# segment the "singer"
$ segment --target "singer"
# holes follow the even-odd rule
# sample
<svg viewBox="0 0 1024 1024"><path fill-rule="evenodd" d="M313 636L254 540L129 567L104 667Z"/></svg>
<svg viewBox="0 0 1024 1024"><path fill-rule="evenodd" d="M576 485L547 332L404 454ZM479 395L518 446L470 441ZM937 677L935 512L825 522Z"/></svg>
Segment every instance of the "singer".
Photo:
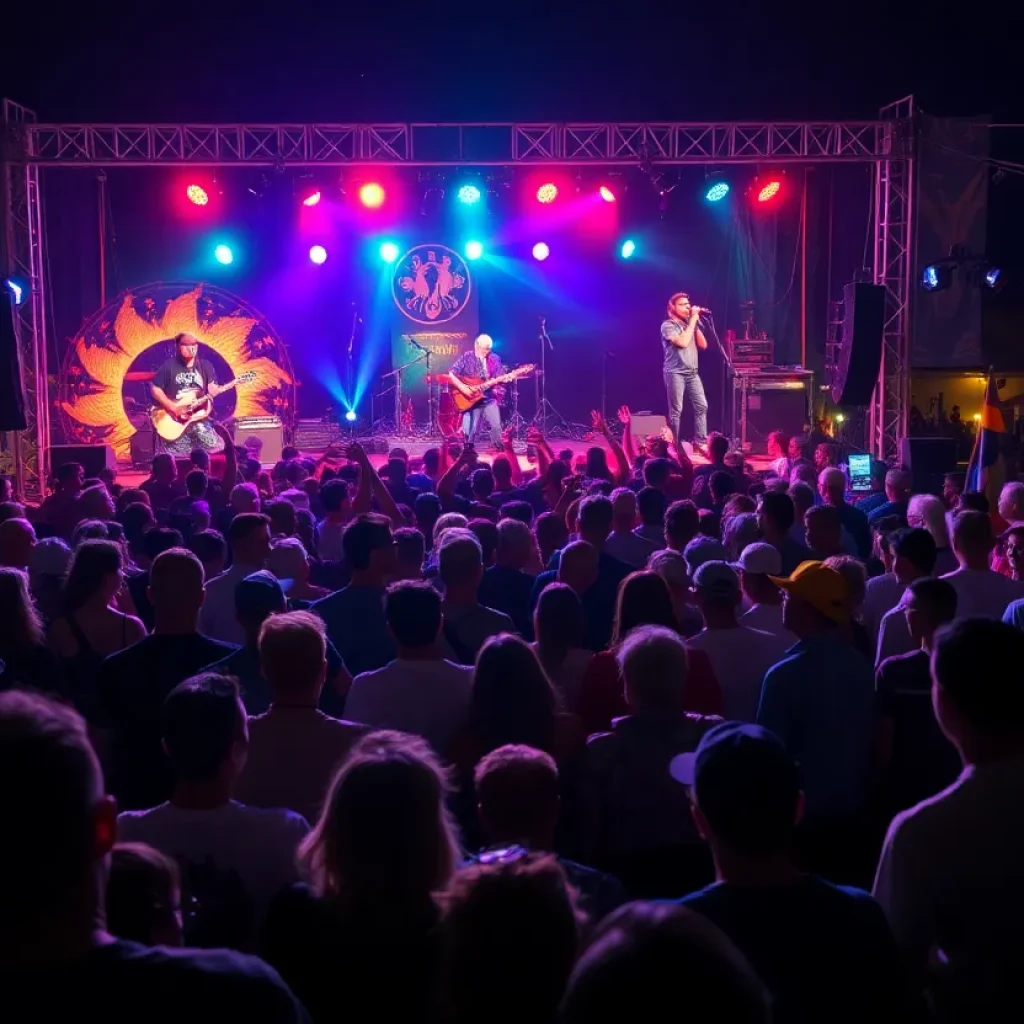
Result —
<svg viewBox="0 0 1024 1024"><path fill-rule="evenodd" d="M701 307L692 305L688 294L681 292L673 294L667 305L668 318L661 325L661 335L664 352L663 373L667 397L669 425L677 444L681 444L681 418L685 400L692 404L694 416L694 446L702 450L707 441L707 402L702 382L698 372L698 350L707 350L707 341L699 326Z"/></svg>

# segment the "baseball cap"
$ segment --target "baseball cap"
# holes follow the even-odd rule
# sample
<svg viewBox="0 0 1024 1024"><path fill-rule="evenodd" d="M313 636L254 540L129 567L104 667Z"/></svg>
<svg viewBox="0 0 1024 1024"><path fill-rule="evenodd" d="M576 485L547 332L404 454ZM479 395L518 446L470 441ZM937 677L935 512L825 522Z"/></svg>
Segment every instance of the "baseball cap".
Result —
<svg viewBox="0 0 1024 1024"><path fill-rule="evenodd" d="M731 564L734 569L757 575L779 576L782 570L781 554L775 547L770 544L762 542L756 542L746 546L740 556L737 562Z"/></svg>
<svg viewBox="0 0 1024 1024"><path fill-rule="evenodd" d="M249 617L264 616L285 611L287 606L286 593L292 584L292 580L279 580L266 570L261 570L247 576L235 586L235 608L237 613Z"/></svg>
<svg viewBox="0 0 1024 1024"><path fill-rule="evenodd" d="M786 842L794 826L800 791L799 768L775 733L755 724L738 722L723 722L705 733L695 752L678 755L670 762L670 773L678 782L692 787L696 802L717 838L739 850L754 852L773 850Z"/></svg>
<svg viewBox="0 0 1024 1024"><path fill-rule="evenodd" d="M683 552L684 558L691 576L695 573L697 568L704 563L710 561L726 561L727 555L724 545L719 541L711 537L700 535L688 542Z"/></svg>
<svg viewBox="0 0 1024 1024"><path fill-rule="evenodd" d="M722 560L712 560L699 565L693 575L693 584L695 589L724 599L737 598L740 592L740 584L736 571L726 562Z"/></svg>
<svg viewBox="0 0 1024 1024"><path fill-rule="evenodd" d="M805 561L800 564L789 577L769 575L769 579L784 591L794 597L807 602L823 614L841 624L849 619L848 597L849 593L847 585L841 574L819 561Z"/></svg>

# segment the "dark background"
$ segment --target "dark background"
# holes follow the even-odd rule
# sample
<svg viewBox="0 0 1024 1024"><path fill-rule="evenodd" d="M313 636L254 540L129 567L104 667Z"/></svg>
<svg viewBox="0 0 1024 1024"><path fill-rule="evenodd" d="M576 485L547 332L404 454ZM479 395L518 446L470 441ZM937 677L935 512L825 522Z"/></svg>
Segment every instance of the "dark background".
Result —
<svg viewBox="0 0 1024 1024"><path fill-rule="evenodd" d="M1016 75L1019 39L1009 16L992 7L959 14L955 28L926 6L867 4L851 9L736 3L727 8L521 4L508 8L408 4L330 9L296 3L263 12L248 4L181 2L167 9L117 3L55 15L43 5L19 7L0 40L0 92L37 111L42 122L211 122L810 119L871 118L882 105L912 92L924 110L941 115L991 114L996 123L1024 121ZM685 169L666 212L639 171L630 172L618 227L605 233L567 230L551 241L553 256L541 269L529 259L533 223L494 260L477 263L481 326L497 338L507 362L535 361L537 316L545 314L556 349L551 357L549 397L569 418L580 418L600 400L602 362L607 366L607 407L662 408L657 331L668 293L682 286L714 308L719 329L739 326L737 303L751 291L760 299L759 324L775 337L777 362L799 360L799 288L793 277L802 169L792 171L779 209L755 222L701 204L703 170ZM218 177L230 202L219 215L244 259L225 271L207 262L219 221L179 218L170 197L175 175L162 169L108 170L110 240L108 294L160 278L205 279L243 295L264 312L287 343L305 384L299 406L311 416L327 405L341 378L353 307L363 315L358 357L377 372L388 361L388 340L377 295L381 269L359 225L337 224L327 265L314 269L305 258L290 177L258 202L244 203L252 168ZM817 167L808 177L808 363L820 366L829 301L863 268L870 193L865 168ZM47 171L45 182L54 343L59 349L98 305L95 172ZM1019 268L1024 179L1011 169L990 191L988 256L1011 271ZM1021 319L1021 288L1012 280L1000 296L986 296L986 334L1017 335ZM401 226L401 241L460 240L460 223L416 214ZM992 153L1003 160L1024 161L1024 132L997 128ZM510 199L488 237L532 214ZM719 412L717 358L704 366L713 412ZM619 262L614 249L627 233L641 245L633 262ZM401 191L417 192L415 172L407 170Z"/></svg>

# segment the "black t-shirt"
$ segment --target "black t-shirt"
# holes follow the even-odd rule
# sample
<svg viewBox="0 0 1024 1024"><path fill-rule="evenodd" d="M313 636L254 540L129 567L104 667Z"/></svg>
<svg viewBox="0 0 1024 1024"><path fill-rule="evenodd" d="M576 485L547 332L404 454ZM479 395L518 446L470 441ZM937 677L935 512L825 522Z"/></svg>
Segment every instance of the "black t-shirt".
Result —
<svg viewBox="0 0 1024 1024"><path fill-rule="evenodd" d="M194 633L183 635L152 635L107 658L99 668L92 724L109 731L107 786L118 799L121 810L150 808L169 798L174 782L171 766L161 747L160 720L163 702L174 687L212 663L222 659L235 650L235 646Z"/></svg>
<svg viewBox="0 0 1024 1024"><path fill-rule="evenodd" d="M954 782L960 774L962 766L955 748L943 734L935 718L931 700L930 658L926 651L919 650L885 659L879 667L876 677L876 709L878 714L891 719L893 723L892 755L884 783L886 810L894 814L936 794Z"/></svg>
<svg viewBox="0 0 1024 1024"><path fill-rule="evenodd" d="M308 1024L310 1018L277 973L259 959L224 950L199 950L152 948L119 939L70 962L28 968L0 969L0 989L3 993L4 1018L12 1022L93 1020L111 1024L220 1024L227 1019L253 1024Z"/></svg>
<svg viewBox="0 0 1024 1024"><path fill-rule="evenodd" d="M211 383L216 383L216 376L212 364L207 360L197 358L192 368L187 368L177 356L167 360L158 368L151 385L158 388L172 401L177 401L184 391L196 391L204 394Z"/></svg>
<svg viewBox="0 0 1024 1024"><path fill-rule="evenodd" d="M788 885L746 887L717 882L678 901L680 905L698 912L715 923L745 955L774 998L773 1021L779 1024L900 1020L907 989L899 952L881 907L867 893L854 888L836 886L814 876L804 876Z"/></svg>

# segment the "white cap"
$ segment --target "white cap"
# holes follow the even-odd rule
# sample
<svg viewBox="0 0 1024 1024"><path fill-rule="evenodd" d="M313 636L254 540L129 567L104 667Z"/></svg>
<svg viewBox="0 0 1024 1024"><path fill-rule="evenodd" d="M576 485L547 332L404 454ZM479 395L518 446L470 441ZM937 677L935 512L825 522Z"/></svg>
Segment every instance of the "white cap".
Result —
<svg viewBox="0 0 1024 1024"><path fill-rule="evenodd" d="M735 569L754 574L779 576L782 570L781 553L771 544L761 542L749 544L743 551L738 561L732 564Z"/></svg>

